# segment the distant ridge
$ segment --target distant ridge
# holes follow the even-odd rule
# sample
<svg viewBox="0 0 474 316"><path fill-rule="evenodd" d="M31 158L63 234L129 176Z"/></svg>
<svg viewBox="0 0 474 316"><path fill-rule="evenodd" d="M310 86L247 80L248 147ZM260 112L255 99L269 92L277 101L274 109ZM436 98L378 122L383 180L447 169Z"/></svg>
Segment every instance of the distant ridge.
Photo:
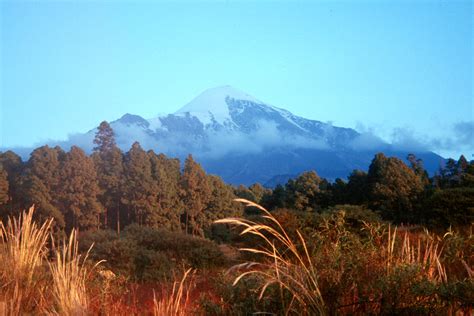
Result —
<svg viewBox="0 0 474 316"><path fill-rule="evenodd" d="M142 147L176 157L183 158L191 152L208 172L221 176L225 181L235 184L251 184L257 182L271 186L286 182L289 177L307 170L315 170L318 174L331 180L338 177L346 178L353 169L367 169L375 153L382 152L405 160L408 153L413 153L424 160L425 167L431 174L438 169L444 158L430 151L414 152L394 147L374 136L369 137L349 128L339 127L326 123L297 116L286 110L270 105L238 89L227 85L206 90L174 113L147 119L128 113L110 123L116 134L117 145L127 152L133 142L139 141ZM67 142L51 142L66 147L74 144L90 151L95 133L95 127L85 134L76 135Z"/></svg>

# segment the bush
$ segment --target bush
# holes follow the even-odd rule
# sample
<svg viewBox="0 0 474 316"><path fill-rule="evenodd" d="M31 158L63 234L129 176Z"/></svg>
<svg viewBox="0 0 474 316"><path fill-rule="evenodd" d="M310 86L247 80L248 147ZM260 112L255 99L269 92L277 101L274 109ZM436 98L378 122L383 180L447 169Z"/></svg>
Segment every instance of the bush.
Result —
<svg viewBox="0 0 474 316"><path fill-rule="evenodd" d="M87 234L81 239L82 249L87 249L94 241L95 245L91 253L92 258L106 258L106 267L118 274L124 275L138 281L151 281L164 280L171 277L170 271L183 265L198 269L208 269L225 264L224 256L215 243L205 239L179 233L134 225L130 225L119 236L111 231L100 231Z"/></svg>

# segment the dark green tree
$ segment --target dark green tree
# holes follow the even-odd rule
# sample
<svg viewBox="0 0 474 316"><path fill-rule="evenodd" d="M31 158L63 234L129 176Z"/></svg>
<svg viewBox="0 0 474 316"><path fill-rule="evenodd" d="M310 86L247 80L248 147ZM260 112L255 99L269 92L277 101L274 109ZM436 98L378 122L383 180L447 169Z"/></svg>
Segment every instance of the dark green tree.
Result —
<svg viewBox="0 0 474 316"><path fill-rule="evenodd" d="M66 154L60 168L61 182L57 192L60 202L60 209L64 212L66 221L66 229L69 231L74 228L83 230L100 229L100 218L104 209L100 204L97 197L100 191L98 184L96 171L92 159L85 154L83 150L76 146L72 146L70 151Z"/></svg>
<svg viewBox="0 0 474 316"><path fill-rule="evenodd" d="M9 193L9 185L7 172L3 169L3 166L0 162L0 206L5 204L8 202L9 198L8 191Z"/></svg>
<svg viewBox="0 0 474 316"><path fill-rule="evenodd" d="M180 217L183 207L180 197L180 190L179 183L181 174L180 173L180 163L178 159L169 159L163 154L157 155L152 151L147 152L151 162L151 172L153 180L152 187L153 194L156 199L156 206L151 214L147 217L147 225L154 227L161 227L170 230L181 230Z"/></svg>
<svg viewBox="0 0 474 316"><path fill-rule="evenodd" d="M414 154L410 154L406 157L409 162L412 169L417 176L420 177L421 183L422 181L423 186L428 187L431 185L430 180L428 173L425 169L424 167L423 160L421 159L417 159L415 155Z"/></svg>
<svg viewBox="0 0 474 316"><path fill-rule="evenodd" d="M420 178L405 164L400 159L392 157L387 159L381 152L375 156L370 166L367 178L370 202L371 208L381 210L383 216L399 221L408 221L413 220L414 216L413 212L415 204L423 190L423 186Z"/></svg>
<svg viewBox="0 0 474 316"><path fill-rule="evenodd" d="M348 183L346 189L347 199L347 203L351 204L355 204L359 205L368 202L368 194L367 173L360 170L353 170L348 178Z"/></svg>
<svg viewBox="0 0 474 316"><path fill-rule="evenodd" d="M119 148L115 145L114 132L108 123L104 121L98 128L94 141L95 147L92 155L97 175L100 191L98 198L105 209L103 223L105 227L114 228L120 233L121 188L123 180L123 154Z"/></svg>
<svg viewBox="0 0 474 316"><path fill-rule="evenodd" d="M124 167L125 180L122 192L122 201L127 207L127 223L131 223L133 221L140 225L148 223L149 218L156 208L157 207L156 192L152 175L152 166L148 155L142 148L138 142L135 142L125 156Z"/></svg>
<svg viewBox="0 0 474 316"><path fill-rule="evenodd" d="M290 179L286 185L286 189L288 196L288 204L297 210L302 211L314 211L318 205L317 206L318 195L321 191L320 188L321 180L315 171L308 171L303 173L295 179Z"/></svg>
<svg viewBox="0 0 474 316"><path fill-rule="evenodd" d="M279 184L269 193L264 194L261 201L262 206L269 210L274 210L279 208L283 208L286 206L287 194L285 187L284 187L280 184Z"/></svg>
<svg viewBox="0 0 474 316"><path fill-rule="evenodd" d="M208 175L208 181L210 189L210 197L206 206L205 213L205 217L206 221L204 222L205 228L209 227L213 221L227 217L233 217L237 216L242 213L242 208L240 203L232 202L236 197L234 194L232 187L224 183L220 177L213 175Z"/></svg>
<svg viewBox="0 0 474 316"><path fill-rule="evenodd" d="M7 178L9 186L8 191L8 199L7 203L3 207L4 213L12 214L16 211L29 207L28 205L24 205L24 198L21 193L21 176L24 166L24 165L21 159L18 155L11 151L7 151L0 154L0 165L3 165L3 169L7 174Z"/></svg>
<svg viewBox="0 0 474 316"><path fill-rule="evenodd" d="M66 155L62 149L58 147L52 148L48 146L43 146L36 149L32 152L28 161L26 164L23 176L21 178L21 194L23 197L25 207L35 204L35 214L41 220L45 220L49 218L54 218L56 227L61 230L65 225L64 214L60 211L59 196L58 194L62 185L60 172L62 167L62 161Z"/></svg>
<svg viewBox="0 0 474 316"><path fill-rule="evenodd" d="M193 235L204 236L204 231L201 223L205 222L205 216L204 211L208 202L209 202L211 193L207 177L204 171L198 163L194 161L194 160L191 154L186 158L185 163L184 170L181 181L182 199L184 203L184 210L183 219L185 232Z"/></svg>

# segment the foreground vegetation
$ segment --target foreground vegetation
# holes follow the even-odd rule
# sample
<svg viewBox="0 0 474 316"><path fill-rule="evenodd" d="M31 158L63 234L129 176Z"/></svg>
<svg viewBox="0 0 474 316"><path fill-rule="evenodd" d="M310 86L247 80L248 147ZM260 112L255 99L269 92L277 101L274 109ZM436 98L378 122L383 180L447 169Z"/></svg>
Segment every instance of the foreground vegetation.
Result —
<svg viewBox="0 0 474 316"><path fill-rule="evenodd" d="M271 213L253 202L242 200L248 206L259 209L262 214L251 219L231 218L219 220L215 225L229 225L237 228L228 230L231 241L229 245L241 248L242 255L234 259L222 252L216 243L200 238L156 230L131 227L120 236L105 238L106 232L92 233L79 238L85 251L80 253L76 230L64 242L56 242L51 236L51 220L41 224L33 222L33 208L0 226L0 258L4 264L0 268L0 313L6 315L33 314L59 314L64 315L153 313L157 315L244 315L258 312L312 315L335 314L471 314L474 301L473 256L474 239L472 232L448 231L442 236L412 227L395 227L370 218L361 219L353 209L333 209L315 218L301 217L285 212ZM107 262L96 259L102 256Z"/></svg>
<svg viewBox="0 0 474 316"><path fill-rule="evenodd" d="M439 173L430 178L424 169L421 161L409 154L406 164L399 159L376 154L367 172L354 170L346 181L338 179L331 183L310 170L270 190L258 184L235 187L226 184L218 177L207 174L189 155L182 170L179 161L151 151L145 152L137 142L125 155L116 145L110 127L105 121L99 128L95 140L96 147L91 157L75 146L68 153L59 148L39 147L25 163L12 152L0 153L0 301L0 315L39 314L81 315L86 314L117 315L145 314L164 315L244 315L255 313L318 315L329 314L356 315L379 314L434 315L471 314L474 303L474 239L472 233L474 214L474 162L461 157L458 161L448 160ZM28 212L18 212L35 204Z"/></svg>

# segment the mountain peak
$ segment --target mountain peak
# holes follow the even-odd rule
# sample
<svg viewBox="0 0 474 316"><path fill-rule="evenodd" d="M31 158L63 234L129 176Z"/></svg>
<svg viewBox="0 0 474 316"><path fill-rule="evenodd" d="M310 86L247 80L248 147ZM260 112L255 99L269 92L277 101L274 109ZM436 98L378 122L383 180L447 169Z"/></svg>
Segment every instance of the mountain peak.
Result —
<svg viewBox="0 0 474 316"><path fill-rule="evenodd" d="M263 103L250 95L229 85L225 85L218 87L207 89L175 113L176 114L180 114L188 112L195 114L207 114L211 113L216 121L221 122L229 117L229 112L228 105L225 98L232 98L238 100L245 100L257 103Z"/></svg>
<svg viewBox="0 0 474 316"><path fill-rule="evenodd" d="M137 125L145 127L147 127L149 126L149 122L140 116L132 114L127 113L124 115L119 119L111 123L120 123L128 126L133 125Z"/></svg>

